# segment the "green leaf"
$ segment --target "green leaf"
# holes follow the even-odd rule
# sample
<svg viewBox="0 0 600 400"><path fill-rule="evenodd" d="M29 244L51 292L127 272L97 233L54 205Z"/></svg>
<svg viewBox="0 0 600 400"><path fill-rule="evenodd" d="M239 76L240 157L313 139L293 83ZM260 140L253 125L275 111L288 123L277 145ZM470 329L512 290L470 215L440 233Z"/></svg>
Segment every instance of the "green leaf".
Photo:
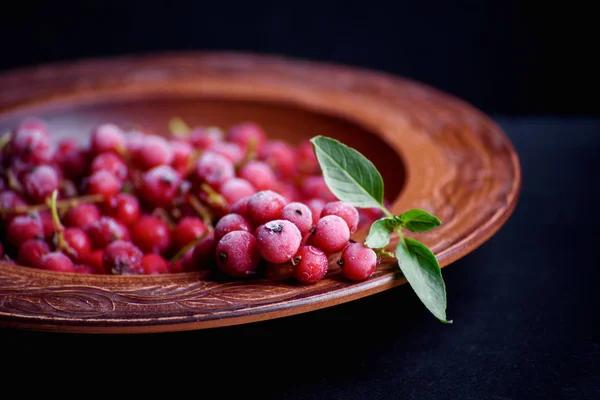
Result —
<svg viewBox="0 0 600 400"><path fill-rule="evenodd" d="M376 221L371 225L369 233L365 240L364 244L369 247L374 249L383 248L389 244L390 240L390 234L400 225L400 221L398 217L385 217Z"/></svg>
<svg viewBox="0 0 600 400"><path fill-rule="evenodd" d="M434 254L423 244L411 238L404 238L404 241L399 243L396 249L396 256L401 270L407 280L419 298L432 314L442 322L447 323L452 323L446 319L446 288L441 274L441 270Z"/></svg>
<svg viewBox="0 0 600 400"><path fill-rule="evenodd" d="M334 139L322 136L317 136L311 139L316 157L322 170L325 181L331 191L339 200L347 202L357 207L368 208L383 208L383 197L384 191L383 181L381 176L371 161L370 161L357 151L345 145Z"/></svg>
<svg viewBox="0 0 600 400"><path fill-rule="evenodd" d="M441 225L441 221L436 217L423 210L417 209L413 209L403 213L399 217L401 226L406 229L412 232L426 232L437 227Z"/></svg>

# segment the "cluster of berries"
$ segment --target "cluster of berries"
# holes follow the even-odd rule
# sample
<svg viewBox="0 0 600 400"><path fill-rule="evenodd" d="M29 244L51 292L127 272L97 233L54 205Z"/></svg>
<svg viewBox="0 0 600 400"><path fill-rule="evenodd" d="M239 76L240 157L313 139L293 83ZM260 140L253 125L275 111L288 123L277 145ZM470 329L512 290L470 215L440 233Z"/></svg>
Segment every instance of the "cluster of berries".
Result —
<svg viewBox="0 0 600 400"><path fill-rule="evenodd" d="M28 119L0 139L0 193L1 231L0 254L6 262L54 271L105 274L161 274L208 269L216 266L232 277L243 277L259 273L263 267L267 276L279 277L289 275L304 283L316 282L324 276L331 256L341 252L339 263L348 279L365 280L374 270L377 257L373 251L349 239L358 228L380 217L380 210L355 208L337 200L326 185L310 142L305 140L295 147L281 140L269 140L259 125L244 122L225 131L212 127L200 127L163 136L137 129L126 131L114 124L103 124L93 129L89 142L83 146L70 138L53 143L48 127L42 120Z"/></svg>

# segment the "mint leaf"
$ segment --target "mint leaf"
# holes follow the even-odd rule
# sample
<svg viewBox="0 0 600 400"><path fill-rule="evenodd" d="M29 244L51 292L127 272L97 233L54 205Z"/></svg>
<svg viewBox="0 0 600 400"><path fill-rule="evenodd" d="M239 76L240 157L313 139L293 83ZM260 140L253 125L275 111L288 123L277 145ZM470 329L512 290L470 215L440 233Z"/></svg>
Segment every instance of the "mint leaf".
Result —
<svg viewBox="0 0 600 400"><path fill-rule="evenodd" d="M379 208L384 209L383 202L384 189L382 177L372 163L360 153L334 139L322 136L317 136L311 139L316 157L322 170L325 181L330 190L339 200L347 202L357 207L368 208Z"/></svg>
<svg viewBox="0 0 600 400"><path fill-rule="evenodd" d="M415 292L422 302L436 318L445 323L452 323L446 319L446 288L441 274L441 270L434 254L423 244L411 238L405 238L398 245L396 249L396 255L400 269L407 280Z"/></svg>
<svg viewBox="0 0 600 400"><path fill-rule="evenodd" d="M376 221L371 225L369 233L365 240L364 244L368 247L376 249L383 248L389 244L390 240L390 234L400 225L400 221L398 217L385 217Z"/></svg>
<svg viewBox="0 0 600 400"><path fill-rule="evenodd" d="M412 232L426 232L437 227L441 225L441 221L436 217L423 210L417 209L413 209L403 213L399 217L400 221L400 225L404 228Z"/></svg>

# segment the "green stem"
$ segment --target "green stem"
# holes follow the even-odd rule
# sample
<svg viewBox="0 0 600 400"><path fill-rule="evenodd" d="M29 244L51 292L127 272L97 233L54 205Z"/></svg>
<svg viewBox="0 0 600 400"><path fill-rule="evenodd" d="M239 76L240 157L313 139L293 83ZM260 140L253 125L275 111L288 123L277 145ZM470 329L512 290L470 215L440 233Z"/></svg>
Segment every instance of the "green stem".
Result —
<svg viewBox="0 0 600 400"><path fill-rule="evenodd" d="M83 203L98 203L104 201L104 197L101 195L88 195L79 197L67 199L56 201L55 205L57 209L69 209ZM26 214L31 212L42 211L50 208L49 204L47 201L46 203L33 205L21 206L11 207L13 208L0 209L0 214Z"/></svg>
<svg viewBox="0 0 600 400"><path fill-rule="evenodd" d="M175 117L169 121L169 129L172 135L179 138L185 138L189 137L191 129L182 119Z"/></svg>
<svg viewBox="0 0 600 400"><path fill-rule="evenodd" d="M11 135L10 132L6 132L0 139L0 151L9 143L11 139Z"/></svg>
<svg viewBox="0 0 600 400"><path fill-rule="evenodd" d="M387 218L388 217L394 217L394 216L385 206L381 205L380 206L379 208L383 211Z"/></svg>
<svg viewBox="0 0 600 400"><path fill-rule="evenodd" d="M380 257L383 255L393 258L397 258L395 256L395 254L384 249L374 249L375 252L378 257Z"/></svg>
<svg viewBox="0 0 600 400"><path fill-rule="evenodd" d="M246 155L242 161L236 165L236 169L238 169L250 161L251 161L256 158L256 153L257 143L256 138L252 137L249 141L248 143Z"/></svg>
<svg viewBox="0 0 600 400"><path fill-rule="evenodd" d="M196 239L184 246L172 257L170 261L174 263L175 262L182 258L190 249L195 247L196 246L208 235L209 231L208 228L205 232Z"/></svg>
<svg viewBox="0 0 600 400"><path fill-rule="evenodd" d="M189 198L190 204L195 210L201 218L207 228L209 232L213 230L212 221L212 216L210 212L200 201L196 196L190 194Z"/></svg>
<svg viewBox="0 0 600 400"><path fill-rule="evenodd" d="M53 222L58 238L57 250L66 252L69 254L73 255L74 253L73 249L70 247L64 238L64 227L60 221L57 208L57 202L58 190L53 190L51 197L47 198L47 204L50 209Z"/></svg>
<svg viewBox="0 0 600 400"><path fill-rule="evenodd" d="M202 184L200 189L208 195L207 201L208 200L209 205L213 205L221 207L227 207L227 202L224 197L214 190L209 184L203 183Z"/></svg>

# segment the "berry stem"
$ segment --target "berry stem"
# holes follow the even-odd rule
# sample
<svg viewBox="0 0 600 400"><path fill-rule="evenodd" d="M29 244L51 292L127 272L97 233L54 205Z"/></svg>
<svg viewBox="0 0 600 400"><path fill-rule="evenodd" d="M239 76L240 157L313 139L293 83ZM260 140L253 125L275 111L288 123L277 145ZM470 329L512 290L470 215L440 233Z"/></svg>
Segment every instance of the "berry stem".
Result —
<svg viewBox="0 0 600 400"><path fill-rule="evenodd" d="M54 224L55 230L58 236L57 250L66 252L70 255L74 255L75 252L73 251L64 238L64 227L61 222L58 213L57 206L57 202L58 190L54 190L49 198L46 199L46 203L50 209L52 218Z"/></svg>
<svg viewBox="0 0 600 400"><path fill-rule="evenodd" d="M191 129L181 118L175 117L169 121L169 130L174 137L181 138L185 138L189 137Z"/></svg>
<svg viewBox="0 0 600 400"><path fill-rule="evenodd" d="M11 135L10 132L6 132L1 138L0 136L0 151L9 143L11 139Z"/></svg>
<svg viewBox="0 0 600 400"><path fill-rule="evenodd" d="M59 200L55 204L57 210L69 209L83 203L99 203L105 200L102 195L87 195L79 197ZM47 210L51 207L47 203L41 204L22 206L18 206L4 209L0 209L0 214L26 214L31 212Z"/></svg>
<svg viewBox="0 0 600 400"><path fill-rule="evenodd" d="M175 224L168 212L165 209L161 208L157 208L153 210L152 215L156 216L162 219L166 222L170 229L173 229L175 226Z"/></svg>
<svg viewBox="0 0 600 400"><path fill-rule="evenodd" d="M206 226L209 232L214 230L212 223L212 215L208 209L204 206L196 196L190 194L189 199L191 205L199 215Z"/></svg>
<svg viewBox="0 0 600 400"><path fill-rule="evenodd" d="M250 161L254 160L256 157L256 155L257 141L255 137L253 137L249 139L246 154L243 160L239 162L236 166L236 169L238 169Z"/></svg>
<svg viewBox="0 0 600 400"><path fill-rule="evenodd" d="M6 173L7 177L7 183L9 188L14 191L18 193L23 193L23 189L18 179L15 175L13 170L9 168Z"/></svg>
<svg viewBox="0 0 600 400"><path fill-rule="evenodd" d="M181 248L170 260L171 262L175 262L182 258L188 251L196 246L207 236L210 231L208 230L204 232L199 236L199 237Z"/></svg>
<svg viewBox="0 0 600 400"><path fill-rule="evenodd" d="M223 207L227 207L227 201L207 183L203 183L201 186L201 190L208 195L208 201L209 205L213 205Z"/></svg>
<svg viewBox="0 0 600 400"><path fill-rule="evenodd" d="M394 254L382 248L383 249L373 249L379 259L382 256L387 256L392 258L396 258Z"/></svg>

